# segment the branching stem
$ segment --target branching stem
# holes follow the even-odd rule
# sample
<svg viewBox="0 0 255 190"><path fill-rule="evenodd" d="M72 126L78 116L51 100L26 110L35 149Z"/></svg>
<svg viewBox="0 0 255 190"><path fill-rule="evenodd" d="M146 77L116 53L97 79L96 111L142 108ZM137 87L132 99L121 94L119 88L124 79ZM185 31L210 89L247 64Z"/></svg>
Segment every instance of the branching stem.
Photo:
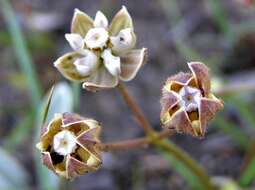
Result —
<svg viewBox="0 0 255 190"><path fill-rule="evenodd" d="M185 165L197 177L201 184L203 184L204 188L208 190L213 190L214 188L211 181L209 176L205 172L202 167L185 152L183 151L174 144L169 141L163 140L173 134L173 131L170 130L157 133L151 126L147 119L143 113L140 108L129 94L125 87L122 83L119 83L118 88L119 91L125 101L127 105L133 113L136 118L146 134L146 137L118 142L114 143L102 144L100 148L104 151L108 151L123 150L139 148L145 147L151 144L160 149L170 154Z"/></svg>
<svg viewBox="0 0 255 190"><path fill-rule="evenodd" d="M150 144L151 144L154 139L153 139L149 137L141 137L143 138L139 138L127 140L111 143L101 144L99 148L103 151L109 152L107 151L112 151L127 150L132 149L145 148ZM171 130L165 130L156 134L155 140L156 138L157 140L166 138L174 134L175 132Z"/></svg>

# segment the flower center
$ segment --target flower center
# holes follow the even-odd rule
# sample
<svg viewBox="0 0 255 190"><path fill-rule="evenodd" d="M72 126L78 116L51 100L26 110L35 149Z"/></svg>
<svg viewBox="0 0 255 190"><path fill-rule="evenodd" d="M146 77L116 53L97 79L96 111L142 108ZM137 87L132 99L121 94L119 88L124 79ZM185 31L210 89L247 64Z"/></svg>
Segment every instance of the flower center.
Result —
<svg viewBox="0 0 255 190"><path fill-rule="evenodd" d="M71 132L66 130L60 132L55 135L53 141L53 145L54 151L61 155L65 156L74 152L77 146L76 143L75 135Z"/></svg>
<svg viewBox="0 0 255 190"><path fill-rule="evenodd" d="M180 107L184 108L184 110L189 111L193 111L197 109L198 109L200 102L201 97L201 93L198 89L187 86L183 86L179 92L179 94L181 98L179 103Z"/></svg>
<svg viewBox="0 0 255 190"><path fill-rule="evenodd" d="M106 44L108 40L109 36L108 32L103 28L93 28L89 30L85 37L85 43L87 47L92 49L97 48L102 48L107 45Z"/></svg>

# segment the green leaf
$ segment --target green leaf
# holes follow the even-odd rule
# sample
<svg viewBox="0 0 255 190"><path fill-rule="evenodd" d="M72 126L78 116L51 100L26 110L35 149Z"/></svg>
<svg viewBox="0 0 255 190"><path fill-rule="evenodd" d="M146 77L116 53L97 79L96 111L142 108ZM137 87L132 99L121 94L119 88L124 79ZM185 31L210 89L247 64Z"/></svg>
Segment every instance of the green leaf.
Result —
<svg viewBox="0 0 255 190"><path fill-rule="evenodd" d="M169 161L171 167L173 167L176 171L178 173L184 178L192 189L201 190L203 190L203 187L198 180L198 178L192 174L186 166L181 162L173 156L165 151L161 150L160 152L163 156L165 159Z"/></svg>
<svg viewBox="0 0 255 190"><path fill-rule="evenodd" d="M163 156L170 162L172 167L186 180L192 189L198 190L202 190L206 189L208 190L212 190L213 188L210 178L205 172L201 166L196 162L186 153L179 148L171 142L166 140L158 140L158 141L154 143Z"/></svg>
<svg viewBox="0 0 255 190"><path fill-rule="evenodd" d="M46 120L48 115L49 109L53 94L54 88L54 86L53 86L50 91L49 94L48 98L46 102L46 105L43 115L42 123L45 123Z"/></svg>
<svg viewBox="0 0 255 190"><path fill-rule="evenodd" d="M241 175L240 180L240 185L244 187L246 187L250 185L253 181L255 177L255 154L253 157L247 165Z"/></svg>
<svg viewBox="0 0 255 190"><path fill-rule="evenodd" d="M242 119L243 117L254 130L255 127L255 119L254 114L252 110L252 108L253 104L248 103L241 99L241 97L232 97L234 98L229 100L236 103L232 104L235 108L239 110L241 117Z"/></svg>
<svg viewBox="0 0 255 190"><path fill-rule="evenodd" d="M74 101L74 109L75 111L79 110L80 100L80 92L81 88L80 83L73 82L72 85Z"/></svg>
<svg viewBox="0 0 255 190"><path fill-rule="evenodd" d="M65 82L61 82L56 85L55 85L51 100L50 105L46 119L46 122L49 122L53 117L55 113L73 112L74 102L74 96L73 91L69 84L68 84Z"/></svg>
<svg viewBox="0 0 255 190"><path fill-rule="evenodd" d="M221 117L219 114L219 116L215 118L214 122L216 127L223 131L231 137L239 146L245 150L249 144L250 142L248 135L247 135L237 126L230 122L224 119L222 115Z"/></svg>
<svg viewBox="0 0 255 190"><path fill-rule="evenodd" d="M18 124L14 129L12 129L11 133L5 138L4 143L4 147L9 151L14 151L16 146L22 143L30 134L31 136L32 128L34 125L34 118L35 116L34 111L30 111L26 113L24 117Z"/></svg>
<svg viewBox="0 0 255 190"><path fill-rule="evenodd" d="M13 42L13 46L15 50L17 58L18 63L22 70L22 71L26 77L31 96L31 100L34 106L37 107L40 102L41 94L41 90L34 67L32 63L32 60L28 50L27 47L24 37L18 24L16 17L12 8L8 0L1 0L0 3L3 14Z"/></svg>
<svg viewBox="0 0 255 190"><path fill-rule="evenodd" d="M211 10L212 16L215 21L218 25L221 31L225 36L225 37L228 41L232 36L233 35L231 31L231 29L232 29L229 21L227 17L226 12L224 9L223 2L220 0L210 0L206 1L210 10Z"/></svg>
<svg viewBox="0 0 255 190"><path fill-rule="evenodd" d="M72 112L73 110L73 96L72 89L67 83L63 82L56 84L53 91L53 87L48 95L41 104L40 108L38 109L37 116L37 133L35 139L35 144L40 141L39 140L39 136L41 127L44 122L44 121L49 122L53 117L55 113ZM54 190L58 188L60 180L59 177L49 170L44 166L42 164L39 151L35 149L34 154L34 155L36 162L37 175L39 180L41 190Z"/></svg>
<svg viewBox="0 0 255 190"><path fill-rule="evenodd" d="M28 184L29 180L29 175L18 161L4 150L0 148L0 189L3 190L13 190L17 189L24 190L28 190L29 188Z"/></svg>

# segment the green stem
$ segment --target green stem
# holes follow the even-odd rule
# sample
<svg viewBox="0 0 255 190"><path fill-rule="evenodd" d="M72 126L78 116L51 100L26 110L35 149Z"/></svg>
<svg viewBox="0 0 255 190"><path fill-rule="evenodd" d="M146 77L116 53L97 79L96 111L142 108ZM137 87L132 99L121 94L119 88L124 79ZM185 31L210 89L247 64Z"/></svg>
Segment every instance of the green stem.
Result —
<svg viewBox="0 0 255 190"><path fill-rule="evenodd" d="M137 144L142 145L150 143L155 145L158 149L160 149L174 157L189 169L197 178L204 187L204 189L209 190L213 190L214 188L210 180L210 178L204 171L200 165L193 160L190 156L175 145L165 140L158 140L161 138L158 138L157 134L153 129L147 119L143 113L140 108L129 94L125 87L121 82L118 86L118 89L123 98L139 122L141 127L143 127L144 130L147 136L147 138L143 139L139 139L136 143L135 141L130 143L126 145L121 144L121 143L116 146L115 147L116 144L111 145L113 150L114 149L120 149L123 147L131 148L136 147ZM109 147L105 147L106 149Z"/></svg>
<svg viewBox="0 0 255 190"><path fill-rule="evenodd" d="M19 26L14 12L8 0L1 0L0 3L6 23L13 41L13 46L14 46L18 62L26 78L30 91L31 96L31 100L33 104L33 106L38 106L40 102L41 96L41 91L35 70L33 66L32 61L23 36Z"/></svg>
<svg viewBox="0 0 255 190"><path fill-rule="evenodd" d="M148 145L152 143L153 140L158 139L163 139L169 137L174 134L175 134L175 131L169 130L162 130L161 132L155 133L155 138L152 138L147 136L139 138L127 140L123 140L118 142L108 143L102 144L101 143L99 148L103 151L107 152L110 151L119 151L142 148L148 147Z"/></svg>
<svg viewBox="0 0 255 190"><path fill-rule="evenodd" d="M166 152L168 152L173 156L179 161L180 161L194 173L192 174L195 174L200 182L204 187L204 189L209 190L213 190L214 188L211 181L209 177L205 172L202 167L198 164L185 152L179 148L174 144L169 141L160 139L162 140L156 140L152 142L156 147Z"/></svg>

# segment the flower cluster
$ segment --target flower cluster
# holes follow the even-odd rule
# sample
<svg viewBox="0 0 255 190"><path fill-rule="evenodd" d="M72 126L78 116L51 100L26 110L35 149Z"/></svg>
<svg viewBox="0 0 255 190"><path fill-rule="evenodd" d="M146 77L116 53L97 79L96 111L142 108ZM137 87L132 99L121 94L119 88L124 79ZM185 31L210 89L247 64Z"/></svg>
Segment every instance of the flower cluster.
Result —
<svg viewBox="0 0 255 190"><path fill-rule="evenodd" d="M69 43L73 51L64 55L56 60L54 64L57 69L68 79L74 81L82 82L85 89L93 91L117 86L120 80L125 81L129 81L133 79L142 65L146 62L147 52L146 48L138 49L134 49L136 42L136 36L134 32L133 23L127 9L123 6L121 10L116 14L110 24L102 12L98 11L94 20L83 12L77 9L75 10L71 26L71 33L65 35L66 39ZM99 136L101 127L99 123L92 119L84 118L76 114L65 113L61 114L56 114L50 123L43 126L41 133L40 141L36 147L41 151L43 164L60 176L70 179L88 172L97 170L100 166L102 162L100 153L103 150L99 140ZM174 127L176 131L186 133L200 137L204 136L207 122L211 120L217 111L223 109L223 102L216 98L211 92L209 73L208 69L203 63L195 62L187 63L192 73L180 73L169 78L166 82L163 88L163 95L161 99L162 110L161 113L161 122L165 128L170 128Z"/></svg>
<svg viewBox="0 0 255 190"><path fill-rule="evenodd" d="M41 132L41 137L40 142L35 146L41 151L43 163L51 170L57 174L68 179L70 179L88 172L97 170L100 166L102 162L98 145L100 143L99 138L100 131L101 127L98 122L92 119L87 119L75 114L63 113L65 114L56 114L55 116L49 124L43 126Z"/></svg>
<svg viewBox="0 0 255 190"><path fill-rule="evenodd" d="M210 88L210 81L208 68L202 63L196 62L192 62L188 63L191 73L180 73L167 79L163 88L163 95L161 99L161 104L162 108L161 115L161 121L164 127L169 128L173 127L179 132L187 133L196 136L204 137L207 122L211 120L217 111L223 109L223 102L218 99L211 93Z"/></svg>
<svg viewBox="0 0 255 190"><path fill-rule="evenodd" d="M100 11L97 12L94 20L83 12L77 9L75 10L71 26L71 34L66 34L65 36L73 51L64 55L55 61L54 65L67 79L75 81L83 82L83 87L89 90L95 91L96 90L106 88L112 88L116 86L120 80L125 81L129 81L133 79L142 65L146 62L146 57L147 51L145 48L139 49L133 49L136 44L136 36L134 32L133 23L131 18L126 8L123 6L121 10L115 15L111 23L109 25L107 19L104 14Z"/></svg>

